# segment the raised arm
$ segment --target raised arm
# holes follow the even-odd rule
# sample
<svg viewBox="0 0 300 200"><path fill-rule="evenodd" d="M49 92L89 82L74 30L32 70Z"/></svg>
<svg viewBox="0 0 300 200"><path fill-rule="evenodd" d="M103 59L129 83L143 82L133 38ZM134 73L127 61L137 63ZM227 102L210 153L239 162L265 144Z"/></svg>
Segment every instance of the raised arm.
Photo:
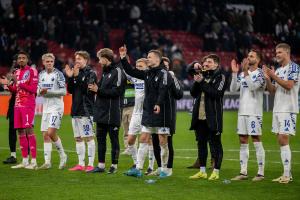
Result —
<svg viewBox="0 0 300 200"><path fill-rule="evenodd" d="M230 90L231 92L235 92L239 90L238 89L240 88L240 83L238 79L239 65L239 63L238 65L236 61L234 58L231 62L232 76L232 78L230 86Z"/></svg>
<svg viewBox="0 0 300 200"><path fill-rule="evenodd" d="M121 59L122 66L125 72L129 75L136 78L143 80L145 79L145 73L146 75L145 71L136 69L137 68L133 68L128 62L126 58L126 57Z"/></svg>

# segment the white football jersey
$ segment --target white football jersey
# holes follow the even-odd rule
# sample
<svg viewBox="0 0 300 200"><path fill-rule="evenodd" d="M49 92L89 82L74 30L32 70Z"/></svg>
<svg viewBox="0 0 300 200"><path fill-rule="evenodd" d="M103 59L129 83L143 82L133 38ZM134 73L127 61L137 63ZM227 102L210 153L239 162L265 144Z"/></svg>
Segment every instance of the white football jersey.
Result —
<svg viewBox="0 0 300 200"><path fill-rule="evenodd" d="M144 80L142 80L134 78L133 81L135 89L135 103L134 107L133 114L142 114L143 112L143 106L145 94L144 89Z"/></svg>
<svg viewBox="0 0 300 200"><path fill-rule="evenodd" d="M248 71L249 75L245 77L243 72L239 74L239 76L236 75L238 74L233 74L231 83L230 88L231 91L236 91L240 88L239 109L238 114L240 115L261 116L263 115L263 93L265 89L266 85L265 79L262 70L259 68L252 72Z"/></svg>
<svg viewBox="0 0 300 200"><path fill-rule="evenodd" d="M283 80L292 80L294 81L294 85L292 89L291 90L287 90L285 89L276 82L275 84L276 90L275 94L273 112L277 112L275 113L282 112L295 113L299 113L299 109L298 98L300 73L299 72L299 65L293 62L290 62L289 64L283 67L278 68L275 72L276 76L277 76Z"/></svg>
<svg viewBox="0 0 300 200"><path fill-rule="evenodd" d="M130 81L134 84L135 92L135 102L133 112L133 114L142 114L143 112L143 106L145 94L144 89L144 80L142 80L132 77L128 75L127 74L127 79Z"/></svg>
<svg viewBox="0 0 300 200"><path fill-rule="evenodd" d="M59 70L55 69L54 68L53 72L49 73L48 74L46 70L44 70L39 74L39 78L38 89L37 94L40 95L40 90L44 88L48 89L46 94L42 97L44 97L43 104L43 113L47 113L58 112L63 113L64 109L64 106L63 97L66 93L66 88L64 75Z"/></svg>

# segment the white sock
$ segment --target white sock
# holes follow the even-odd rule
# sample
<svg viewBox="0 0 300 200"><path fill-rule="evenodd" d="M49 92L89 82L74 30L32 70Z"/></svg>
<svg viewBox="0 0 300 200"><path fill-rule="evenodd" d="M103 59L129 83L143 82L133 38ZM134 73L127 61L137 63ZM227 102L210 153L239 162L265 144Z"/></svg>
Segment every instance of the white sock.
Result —
<svg viewBox="0 0 300 200"><path fill-rule="evenodd" d="M158 167L157 170L159 174L161 171L161 167Z"/></svg>
<svg viewBox="0 0 300 200"><path fill-rule="evenodd" d="M65 155L64 149L62 145L61 139L58 137L58 140L55 142L53 142L58 152L59 152L59 156L61 157Z"/></svg>
<svg viewBox="0 0 300 200"><path fill-rule="evenodd" d="M98 167L102 169L106 168L105 167L105 163L98 163Z"/></svg>
<svg viewBox="0 0 300 200"><path fill-rule="evenodd" d="M37 158L32 158L31 160L31 164L35 164L36 165L37 164L36 159Z"/></svg>
<svg viewBox="0 0 300 200"><path fill-rule="evenodd" d="M115 168L116 170L117 168L117 164L112 164L111 166Z"/></svg>
<svg viewBox="0 0 300 200"><path fill-rule="evenodd" d="M44 143L44 155L45 163L47 164L51 164L51 157L52 147L52 143Z"/></svg>
<svg viewBox="0 0 300 200"><path fill-rule="evenodd" d="M262 144L262 142L255 142L253 143L256 150L256 155L258 166L258 173L259 175L263 175L264 177L264 173L265 157L265 152L264 148Z"/></svg>
<svg viewBox="0 0 300 200"><path fill-rule="evenodd" d="M28 158L23 158L22 162L24 166L25 165L28 165L29 163L29 158L27 157Z"/></svg>
<svg viewBox="0 0 300 200"><path fill-rule="evenodd" d="M205 173L206 173L206 167L200 167L200 172Z"/></svg>
<svg viewBox="0 0 300 200"><path fill-rule="evenodd" d="M243 174L247 175L247 167L249 156L249 144L241 144L240 147L240 163L241 169L240 173Z"/></svg>
<svg viewBox="0 0 300 200"><path fill-rule="evenodd" d="M149 159L149 164L148 168L152 169L153 171L154 167L155 158L154 154L153 145L149 145L148 143L149 155L148 153Z"/></svg>
<svg viewBox="0 0 300 200"><path fill-rule="evenodd" d="M167 143L163 145L160 145L161 151L161 155L160 153L161 159L161 167L163 172L167 167L168 160L169 154L168 144Z"/></svg>
<svg viewBox="0 0 300 200"><path fill-rule="evenodd" d="M214 169L213 172L216 172L214 173L219 174L220 169L219 171L219 169Z"/></svg>
<svg viewBox="0 0 300 200"><path fill-rule="evenodd" d="M16 158L16 152L11 152L11 156L15 158Z"/></svg>
<svg viewBox="0 0 300 200"><path fill-rule="evenodd" d="M128 150L130 153L132 158L135 165L137 165L137 149L135 145L128 145Z"/></svg>
<svg viewBox="0 0 300 200"><path fill-rule="evenodd" d="M95 140L93 139L87 142L88 154L88 158L89 162L88 166L94 166L95 152Z"/></svg>
<svg viewBox="0 0 300 200"><path fill-rule="evenodd" d="M137 169L143 169L143 167L145 159L145 155L148 151L148 144L146 143L140 143L137 156Z"/></svg>
<svg viewBox="0 0 300 200"><path fill-rule="evenodd" d="M76 151L78 155L78 157L79 165L84 166L85 166L85 144L82 140L82 142L76 142Z"/></svg>
<svg viewBox="0 0 300 200"><path fill-rule="evenodd" d="M291 163L291 152L290 147L289 145L285 145L280 147L281 151L281 158L284 170L284 174L282 175L289 177L290 177Z"/></svg>
<svg viewBox="0 0 300 200"><path fill-rule="evenodd" d="M167 169L169 176L173 174L172 168L167 168Z"/></svg>

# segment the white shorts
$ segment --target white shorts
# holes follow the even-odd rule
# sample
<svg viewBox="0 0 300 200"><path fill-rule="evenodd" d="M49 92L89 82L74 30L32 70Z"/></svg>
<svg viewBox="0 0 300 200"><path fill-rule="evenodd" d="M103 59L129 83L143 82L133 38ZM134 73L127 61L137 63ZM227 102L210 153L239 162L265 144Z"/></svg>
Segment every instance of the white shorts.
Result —
<svg viewBox="0 0 300 200"><path fill-rule="evenodd" d="M74 134L74 137L89 137L94 136L93 123L91 118L87 117L76 117L72 118L72 126Z"/></svg>
<svg viewBox="0 0 300 200"><path fill-rule="evenodd" d="M128 135L137 135L141 133L142 127L141 123L142 119L142 114L133 114L130 121Z"/></svg>
<svg viewBox="0 0 300 200"><path fill-rule="evenodd" d="M166 127L148 127L142 126L142 132L152 134L154 133L164 135L169 135L170 133L170 128Z"/></svg>
<svg viewBox="0 0 300 200"><path fill-rule="evenodd" d="M282 134L291 135L295 135L296 129L296 125L297 115L294 113L273 113L272 124L272 132L276 134Z"/></svg>
<svg viewBox="0 0 300 200"><path fill-rule="evenodd" d="M48 131L48 128L54 128L59 129L61 124L62 114L63 113L57 112L53 113L44 113L42 114L41 131L44 132Z"/></svg>
<svg viewBox="0 0 300 200"><path fill-rule="evenodd" d="M263 117L259 116L240 115L238 117L237 134L242 135L253 135L253 136L257 135L261 135L262 133L262 118Z"/></svg>

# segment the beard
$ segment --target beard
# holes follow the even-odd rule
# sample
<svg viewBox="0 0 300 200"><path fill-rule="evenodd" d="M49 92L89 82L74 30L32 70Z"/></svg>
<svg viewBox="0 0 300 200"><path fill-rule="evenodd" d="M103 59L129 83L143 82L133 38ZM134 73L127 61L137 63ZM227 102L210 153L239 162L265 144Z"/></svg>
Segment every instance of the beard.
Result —
<svg viewBox="0 0 300 200"><path fill-rule="evenodd" d="M249 66L254 66L256 63L257 62L249 62Z"/></svg>
<svg viewBox="0 0 300 200"><path fill-rule="evenodd" d="M109 65L105 64L101 64L101 65L103 69L103 71L107 71L109 69Z"/></svg>

